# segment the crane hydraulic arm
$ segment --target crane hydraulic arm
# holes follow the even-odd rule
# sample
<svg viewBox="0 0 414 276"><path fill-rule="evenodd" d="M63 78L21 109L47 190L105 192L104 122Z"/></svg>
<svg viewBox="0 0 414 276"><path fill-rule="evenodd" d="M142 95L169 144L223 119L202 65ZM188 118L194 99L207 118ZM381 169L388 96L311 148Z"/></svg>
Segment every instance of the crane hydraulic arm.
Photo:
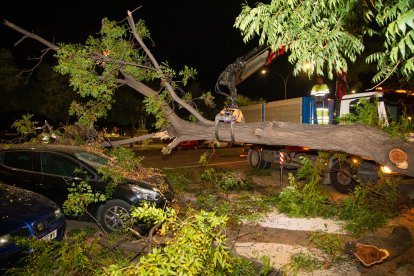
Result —
<svg viewBox="0 0 414 276"><path fill-rule="evenodd" d="M257 47L252 50L244 56L240 57L233 63L227 66L227 67L220 75L215 88L216 93L226 96L229 100L231 106L237 106L237 91L236 86L242 82L265 65L269 64L275 57L284 53L284 48L282 48L276 52L272 52L270 48L261 46L263 47ZM222 85L227 88L225 92L221 90Z"/></svg>

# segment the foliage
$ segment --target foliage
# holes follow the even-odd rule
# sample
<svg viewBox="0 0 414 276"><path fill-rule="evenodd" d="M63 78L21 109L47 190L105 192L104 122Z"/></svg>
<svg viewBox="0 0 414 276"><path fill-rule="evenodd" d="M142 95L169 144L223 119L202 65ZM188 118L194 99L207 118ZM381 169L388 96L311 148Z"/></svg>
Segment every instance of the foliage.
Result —
<svg viewBox="0 0 414 276"><path fill-rule="evenodd" d="M144 104L148 113L154 115L156 119L155 128L158 129L162 129L163 127L167 127L169 124L166 113L163 111L163 107L166 103L171 101L167 92L165 91L163 92L158 95L146 97L144 100Z"/></svg>
<svg viewBox="0 0 414 276"><path fill-rule="evenodd" d="M239 275L252 276L256 275L253 265L251 261L243 258L235 258L233 262L232 271L230 275Z"/></svg>
<svg viewBox="0 0 414 276"><path fill-rule="evenodd" d="M241 13L236 19L234 26L240 30L245 42L249 41L258 36L260 45L268 45L275 51L282 48L290 52L289 61L295 65L294 70L295 75L299 73L305 65L311 63L312 67L308 70L309 74L323 75L325 70L328 74L329 78L333 79L333 72L340 73L347 70L347 59L353 61L361 54L364 48L361 37L357 34L353 34L346 26L346 21L352 13L356 11L358 1L339 0L335 1L292 1L272 0L270 4L258 3L253 9L244 3Z"/></svg>
<svg viewBox="0 0 414 276"><path fill-rule="evenodd" d="M382 29L379 34L386 37L383 43L383 51L372 54L366 58L368 63L376 63L378 72L373 79L374 82L389 78L393 74L397 72L399 75L403 76L408 80L414 76L414 5L413 1L399 0L393 1L375 1L374 7L376 13L375 20Z"/></svg>
<svg viewBox="0 0 414 276"><path fill-rule="evenodd" d="M250 192L239 192L237 196L232 200L228 200L216 194L208 193L200 193L197 197L197 201L201 208L207 210L216 212L219 215L225 215L229 217L229 224L236 225L245 220L253 222L257 221L264 216L265 213L273 209L277 200L277 198L270 196L263 196L255 195Z"/></svg>
<svg viewBox="0 0 414 276"><path fill-rule="evenodd" d="M242 174L234 172L223 172L217 171L212 168L210 168L203 171L200 177L203 181L212 182L216 188L225 192L247 189L249 188L249 183L245 176Z"/></svg>
<svg viewBox="0 0 414 276"><path fill-rule="evenodd" d="M202 174L201 175L201 179L205 181L214 181L215 179L215 173L216 173L214 169L213 168L209 168L209 169L204 170Z"/></svg>
<svg viewBox="0 0 414 276"><path fill-rule="evenodd" d="M59 62L55 68L57 72L69 77L69 83L82 99L72 103L69 114L77 116L79 124L90 127L100 118L106 117L114 102L114 94L117 90L121 75L131 77L131 81L146 83L153 87L156 79L162 84L158 93L145 96L144 104L148 113L156 117L155 127L159 129L170 126L164 109L169 105L174 103L166 88L165 82L175 90L182 91L178 84L185 86L197 75L196 70L187 66L178 73L169 66L168 62L163 62L159 65L151 59L145 51L130 39L130 27L123 24L112 21L105 18L102 22L102 27L98 35L89 37L84 44L59 44L59 48L55 56ZM139 20L135 25L140 42L150 38L150 33L143 20ZM199 98L211 106L213 101L212 93L207 93Z"/></svg>
<svg viewBox="0 0 414 276"><path fill-rule="evenodd" d="M400 182L400 178L381 175L376 185L362 183L356 187L352 195L348 196L339 203L330 202L328 197L323 195L318 187L320 179L318 176L325 165L325 159L320 156L316 162L312 162L308 159L301 160L302 166L297 175L306 180L304 185L297 182L293 176L289 174L289 186L283 189L278 196L277 204L278 210L294 217L312 217L316 216L329 217L336 217L346 221L344 229L358 236L365 231L372 230L384 225L388 219L397 215L400 209L400 200L398 190L398 186ZM340 160L344 160L347 156L343 153L334 155Z"/></svg>
<svg viewBox="0 0 414 276"><path fill-rule="evenodd" d="M237 97L237 104L239 107L252 105L255 104L264 103L265 101L265 100L261 98L258 100L253 100L248 97L241 94L238 94Z"/></svg>
<svg viewBox="0 0 414 276"><path fill-rule="evenodd" d="M190 178L181 171L177 172L171 171L166 171L166 175L169 182L173 190L177 193L188 190L189 186L192 182Z"/></svg>
<svg viewBox="0 0 414 276"><path fill-rule="evenodd" d="M89 275L104 274L102 263L109 265L115 262L123 262L119 256L117 250L109 249L104 247L100 244L99 239L91 239L91 232L82 231L68 236L68 238L60 242L55 241L49 242L42 240L33 239L29 240L23 239L18 242L32 252L26 256L21 264L8 271L8 273L15 275L57 275L61 274L72 275Z"/></svg>
<svg viewBox="0 0 414 276"><path fill-rule="evenodd" d="M200 155L200 158L198 162L201 166L205 166L207 165L209 160L208 156L208 152L204 152L204 153Z"/></svg>
<svg viewBox="0 0 414 276"><path fill-rule="evenodd" d="M413 131L413 126L410 120L407 116L402 116L396 120L392 121L385 121L385 118L380 118L378 112L378 106L379 100L376 96L373 100L369 100L365 98L360 99L353 113L349 113L342 116L337 119L339 123L346 124L354 124L358 123L382 129L390 135L391 139L400 139L405 141L409 138L409 133Z"/></svg>
<svg viewBox="0 0 414 276"><path fill-rule="evenodd" d="M118 273L122 271L130 275L166 275L174 273L181 275L206 275L229 274L233 272L234 266L238 270L252 266L249 264L240 266L240 262L238 258L231 255L226 244L226 238L223 230L227 220L226 216L218 216L213 213L202 211L187 217L181 221L174 219L168 223L173 224L178 223L172 242L163 248L155 248L148 255L142 256L139 260L139 265L134 265L125 267L111 266L111 273Z"/></svg>
<svg viewBox="0 0 414 276"><path fill-rule="evenodd" d="M175 273L179 275L256 275L251 261L232 255L226 243L227 241L224 229L227 220L226 216L218 216L213 213L203 211L199 212L192 211L184 220L179 220L174 210L170 209L163 211L147 204L135 209L131 214L137 219L145 219L162 223L168 232L158 231L159 237L169 234L169 243L156 247L147 255L143 253L137 261L135 254L119 250L117 246L111 245L121 238L122 242L129 239L125 233L120 237L113 233L104 240L98 235L83 231L68 235L62 242L48 242L41 240L22 240L19 242L31 250L31 254L27 255L23 263L8 272L13 274L28 275L59 275L63 273L70 275L100 275L104 274L119 275L169 275Z"/></svg>
<svg viewBox="0 0 414 276"><path fill-rule="evenodd" d="M301 156L299 161L301 165L297 173L298 179L303 179L307 183L315 183L316 185L320 184L322 179L321 175L326 171L327 167L327 161L329 157L329 153L320 151L317 156L315 160L313 160L306 156Z"/></svg>
<svg viewBox="0 0 414 276"><path fill-rule="evenodd" d="M296 183L294 177L290 174L289 179L290 183L288 187L284 188L278 196L277 207L279 211L286 213L290 216L297 217L314 217L318 216L327 217L331 216L335 213L335 209L329 201L327 196L322 195L321 191L319 190L317 185L313 184L299 185L301 184Z"/></svg>
<svg viewBox="0 0 414 276"><path fill-rule="evenodd" d="M183 77L182 81L184 86L186 86L188 82L189 79L195 77L197 75L197 71L193 68L187 67L189 66L184 66L184 69L179 72L179 76L181 76Z"/></svg>
<svg viewBox="0 0 414 276"><path fill-rule="evenodd" d="M143 157L136 157L134 151L125 147L119 146L114 148L107 151L106 153L109 158L109 162L108 166L102 166L98 168L98 171L101 175L101 182L106 182L105 191L105 196L110 197L117 185L123 181L125 177L127 177L136 172L137 168L140 168Z"/></svg>
<svg viewBox="0 0 414 276"><path fill-rule="evenodd" d="M291 216L298 217L311 217L320 216L327 217L335 214L335 209L329 201L329 198L321 193L319 186L321 179L320 175L326 167L325 153L321 153L319 157L313 162L309 157L303 157L300 162L301 166L297 174L298 178L306 180L304 185L298 183L293 175L289 173L289 186L283 189L278 196L278 210L286 213Z"/></svg>
<svg viewBox="0 0 414 276"><path fill-rule="evenodd" d="M269 275L273 270L272 263L271 265L270 259L269 257L264 255L259 258L263 265L262 266L259 272L259 275Z"/></svg>
<svg viewBox="0 0 414 276"><path fill-rule="evenodd" d="M397 121L391 121L388 126L387 126L383 129L390 135L391 139L399 139L403 141L407 141L409 137L410 133L412 133L414 129L414 127L412 121L408 118L409 117L404 115L400 117L399 117Z"/></svg>
<svg viewBox="0 0 414 276"><path fill-rule="evenodd" d="M144 222L149 226L155 225L157 224L161 224L161 229L159 233L164 236L167 231L169 226L176 223L177 215L174 209L168 207L164 210L156 207L155 204L151 204L147 202L143 202L140 206L132 208L131 212L131 216L134 221Z"/></svg>
<svg viewBox="0 0 414 276"><path fill-rule="evenodd" d="M131 149L124 147L118 146L108 151L107 154L112 157L115 158L116 162L116 166L123 169L128 171L132 171L136 170L137 167L141 166L141 161L142 163L143 158L142 156L138 157L135 156L135 152Z"/></svg>
<svg viewBox="0 0 414 276"><path fill-rule="evenodd" d="M245 42L249 41L258 36L260 45L269 45L273 50L284 49L290 52L289 61L295 65L293 73L298 74L306 64L313 64L307 73L312 74L323 75L326 71L329 78L333 79L333 73L340 74L347 71L349 61L354 62L359 55L364 51L364 38L368 35L375 35L378 40L384 40L383 51L373 54L367 58L367 62L376 62L378 73L374 78L375 82L387 78L397 71L408 79L412 78L414 71L414 48L413 44L414 32L413 16L414 12L412 1L399 0L393 1L382 1L340 0L294 1L272 0L269 4L259 3L253 8L244 3L241 13L236 19L234 26L240 30Z"/></svg>
<svg viewBox="0 0 414 276"><path fill-rule="evenodd" d="M322 261L319 260L315 257L307 253L300 252L300 253L293 254L290 259L290 262L281 269L284 273L289 275L293 274L294 275L298 275L299 271L311 272L315 270L323 268L322 267Z"/></svg>
<svg viewBox="0 0 414 276"><path fill-rule="evenodd" d="M95 203L106 200L106 196L98 192L94 192L89 184L85 181L82 181L78 184L73 182L68 188L69 194L63 205L63 209L65 214L70 215L77 216L85 214L87 212L87 208L90 204Z"/></svg>
<svg viewBox="0 0 414 276"><path fill-rule="evenodd" d="M207 107L213 109L215 106L214 100L214 96L212 96L211 92L207 92L205 93L200 96L200 100L202 100Z"/></svg>
<svg viewBox="0 0 414 276"><path fill-rule="evenodd" d="M330 262L333 263L346 259L346 255L344 251L345 247L345 242L344 238L340 234L336 234L319 231L309 233L309 240L319 249L324 253L330 256Z"/></svg>
<svg viewBox="0 0 414 276"><path fill-rule="evenodd" d="M339 123L346 124L353 124L360 123L366 125L375 127L382 128L384 124L384 118L380 118L378 112L378 105L379 101L376 96L373 101L371 101L365 98L361 98L355 108L355 112L346 114L342 116L337 119Z"/></svg>
<svg viewBox="0 0 414 276"><path fill-rule="evenodd" d="M371 184L360 185L356 187L352 196L344 199L342 203L343 205L339 210L339 218L347 221L344 228L355 235L359 235L366 231L376 229L384 225L388 219L397 215L400 207L400 204L398 196L398 179L390 178L383 178L378 181L377 185L369 185Z"/></svg>
<svg viewBox="0 0 414 276"><path fill-rule="evenodd" d="M221 175L220 179L216 182L217 187L223 190L224 191L228 191L232 190L241 189L245 187L245 182L241 179L238 178L234 173L230 172L226 172L222 174Z"/></svg>
<svg viewBox="0 0 414 276"><path fill-rule="evenodd" d="M36 121L32 121L32 119L34 115L32 114L24 114L21 119L16 120L12 125L13 129L14 127L18 133L19 134L23 137L27 137L27 135L35 133L36 124L37 126L38 122Z"/></svg>

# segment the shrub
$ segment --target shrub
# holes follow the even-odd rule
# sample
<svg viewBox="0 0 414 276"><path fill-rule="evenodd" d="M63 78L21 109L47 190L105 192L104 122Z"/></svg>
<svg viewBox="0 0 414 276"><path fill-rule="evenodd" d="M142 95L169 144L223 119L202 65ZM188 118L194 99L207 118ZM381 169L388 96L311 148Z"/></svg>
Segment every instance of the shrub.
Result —
<svg viewBox="0 0 414 276"><path fill-rule="evenodd" d="M339 213L339 218L347 221L346 222L345 229L356 235L359 235L368 230L374 230L384 225L388 219L393 217L397 214L399 209L398 190L398 179L384 178L378 181L377 185L366 184L357 186L351 196L344 199L342 203L343 205Z"/></svg>
<svg viewBox="0 0 414 276"><path fill-rule="evenodd" d="M345 247L345 240L340 234L336 234L319 231L309 233L309 240L314 243L316 247L326 254L330 256L329 262L334 263L347 258L347 256L344 251Z"/></svg>
<svg viewBox="0 0 414 276"><path fill-rule="evenodd" d="M290 262L281 269L284 274L289 275L298 275L299 271L311 272L315 270L320 269L323 267L321 261L315 257L310 254L301 252L299 253L293 254L290 259Z"/></svg>

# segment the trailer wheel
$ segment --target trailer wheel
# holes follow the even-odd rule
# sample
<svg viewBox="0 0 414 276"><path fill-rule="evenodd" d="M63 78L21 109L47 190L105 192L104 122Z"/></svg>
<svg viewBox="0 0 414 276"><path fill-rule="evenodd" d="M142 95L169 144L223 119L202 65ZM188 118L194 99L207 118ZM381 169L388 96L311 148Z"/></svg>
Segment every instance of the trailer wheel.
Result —
<svg viewBox="0 0 414 276"><path fill-rule="evenodd" d="M331 183L337 191L344 194L348 194L352 192L358 183L355 179L355 172L352 168L349 163L336 161L333 165L330 173Z"/></svg>
<svg viewBox="0 0 414 276"><path fill-rule="evenodd" d="M254 168L263 169L269 169L271 165L271 162L264 161L263 158L261 150L258 148L251 148L250 150L249 148L247 159L249 165Z"/></svg>

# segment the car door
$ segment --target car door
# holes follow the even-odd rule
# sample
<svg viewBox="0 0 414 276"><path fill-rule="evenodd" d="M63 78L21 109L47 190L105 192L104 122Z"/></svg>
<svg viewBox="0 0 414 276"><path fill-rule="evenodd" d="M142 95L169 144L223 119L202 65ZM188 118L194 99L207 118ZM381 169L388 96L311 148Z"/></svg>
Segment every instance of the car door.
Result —
<svg viewBox="0 0 414 276"><path fill-rule="evenodd" d="M40 162L42 174L42 178L40 186L43 190L43 194L55 201L55 202L61 206L67 197L68 189L72 183L79 183L82 179L81 175L87 175L89 172L77 161L63 154L54 152L40 152Z"/></svg>
<svg viewBox="0 0 414 276"><path fill-rule="evenodd" d="M34 161L36 157L36 153L31 150L8 150L10 151L5 151L0 154L0 171L1 179L4 183L17 186L22 188L36 192L39 192L39 185L41 178L41 174L37 167Z"/></svg>

